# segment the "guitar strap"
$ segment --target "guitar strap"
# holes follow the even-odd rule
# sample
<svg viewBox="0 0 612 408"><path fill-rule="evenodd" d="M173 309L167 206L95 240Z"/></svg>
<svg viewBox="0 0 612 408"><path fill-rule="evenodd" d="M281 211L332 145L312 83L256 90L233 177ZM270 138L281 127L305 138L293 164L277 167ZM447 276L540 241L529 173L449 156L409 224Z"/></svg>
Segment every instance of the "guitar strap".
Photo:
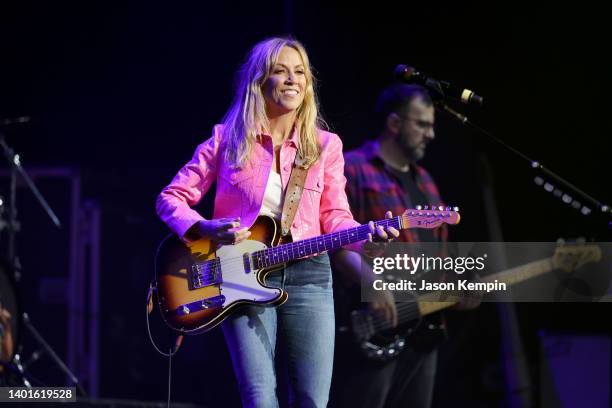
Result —
<svg viewBox="0 0 612 408"><path fill-rule="evenodd" d="M298 155L296 151L296 157L294 161L292 170L285 194L283 208L281 218L281 233L284 238L290 234L290 228L297 212L303 191L308 169L305 169L297 165L298 159Z"/></svg>

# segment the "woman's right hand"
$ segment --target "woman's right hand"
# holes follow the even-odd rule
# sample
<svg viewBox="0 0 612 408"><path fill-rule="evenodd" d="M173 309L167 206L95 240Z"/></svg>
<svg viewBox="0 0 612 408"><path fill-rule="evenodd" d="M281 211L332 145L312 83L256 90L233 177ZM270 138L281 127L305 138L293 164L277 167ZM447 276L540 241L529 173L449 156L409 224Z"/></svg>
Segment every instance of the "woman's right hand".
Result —
<svg viewBox="0 0 612 408"><path fill-rule="evenodd" d="M236 244L248 238L251 234L247 227L240 228L240 217L236 218L224 218L208 220L202 220L197 223L188 230L186 237L191 240L194 239L207 238L224 245Z"/></svg>

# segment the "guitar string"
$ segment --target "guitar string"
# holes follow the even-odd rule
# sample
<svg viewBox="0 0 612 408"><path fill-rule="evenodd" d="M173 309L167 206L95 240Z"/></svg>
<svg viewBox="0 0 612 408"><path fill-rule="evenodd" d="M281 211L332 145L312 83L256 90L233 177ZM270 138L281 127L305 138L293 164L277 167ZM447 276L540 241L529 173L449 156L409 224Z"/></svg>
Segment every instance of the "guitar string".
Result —
<svg viewBox="0 0 612 408"><path fill-rule="evenodd" d="M307 256L318 252L322 253L328 251L326 239L321 239L317 237L311 240L313 241L306 240L299 243L291 243L292 247L281 250L277 247L268 248L264 249L261 255L256 255L259 251L251 254L251 258L258 264L254 265L259 269L272 267L286 262L283 258L283 251L286 256L288 252L294 257L296 256L295 252L299 251L301 255L308 254ZM231 267L244 262L244 257L223 258L223 264L227 267ZM207 262L211 264L211 268L218 268L221 263L221 258L216 259L199 264L204 266ZM357 231L358 237L352 242L358 242L365 239L369 232L361 231ZM345 233L348 235L352 230L341 231L338 236L342 243L343 238L341 234ZM202 272L198 271L195 275L196 279L204 277ZM271 249L269 256L264 254ZM322 251L320 247L322 243L324 247ZM314 244L316 249L312 249ZM266 259L261 259L265 255Z"/></svg>
<svg viewBox="0 0 612 408"><path fill-rule="evenodd" d="M444 218L450 218L452 214L434 213L422 213L414 215L405 215L382 220L375 222L376 226L388 227L391 223L395 227L401 230L402 218L407 221L409 226L418 221L422 221L422 217L432 218L436 221L445 222ZM286 255L289 250L295 257L295 251L303 251L315 253L319 248L322 242L325 247L326 242L326 238L314 237L307 240L286 244L286 250L283 251ZM256 254L261 251L262 253L258 260L260 263L259 267L271 267L285 262L274 262L275 258L282 258L282 253L278 253L280 247L272 247L263 249L251 254L250 258L257 260L258 256ZM368 224L364 224L354 228L338 232L338 237L342 242L342 234L347 234L347 238L350 233L357 233L359 238L352 242L358 242L365 239L370 232L369 229L361 230ZM244 262L244 257L223 258L223 264L230 267ZM217 258L200 263L196 263L196 265L204 265L208 263L212 264L212 267L217 268L221 263L221 258ZM410 310L404 311L398 310L398 319L403 319L406 317L411 317L413 312ZM267 252L271 252L272 264L266 265L267 259L261 264L261 257ZM390 323L381 323L383 324L374 323L374 327L378 329L386 328L385 326L391 327ZM201 278L203 275L199 270L194 277ZM312 247L313 243L317 248L314 252ZM414 316L416 317L420 316L418 312ZM320 252L326 252L326 249ZM332 239L331 235L328 239ZM276 256L273 252L277 252Z"/></svg>
<svg viewBox="0 0 612 408"><path fill-rule="evenodd" d="M283 244L291 247L283 252L292 251L292 256L295 256L295 251L301 251L306 250L306 252L316 253L319 249L318 249L313 252L312 247L314 245L319 246L321 242L326 243L325 239L321 239L320 237L315 237L293 243ZM223 258L223 263L227 266L245 262L243 256L239 257ZM264 268L270 267L287 262L274 262L274 258L282 258L281 254L277 255L271 255L267 257L272 259L273 263L269 265L266 265L267 260L263 260L263 264L259 265ZM280 247L271 247L253 252L250 256L254 259L258 258L257 253L261 251L265 253L267 251L271 252L276 251L278 252ZM215 259L196 263L196 265L204 265L210 262L215 267L217 267L221 261L221 258L213 258ZM377 225L387 227L389 223L397 221L398 216L393 219L388 219L377 222ZM358 242L367 238L368 229L364 236L364 231L356 231L358 238L353 242ZM353 230L357 230L367 225L361 225L361 226L346 230L331 234L347 234ZM261 256L265 255L262 253L258 260L261 262ZM324 249L322 252L328 251L330 249ZM320 238L322 241L317 242ZM341 236L339 240L343 240Z"/></svg>
<svg viewBox="0 0 612 408"><path fill-rule="evenodd" d="M385 227L389 226L390 223L397 221L398 228L400 224L399 219L405 217L408 219L408 225L415 221L422 221L422 217L427 217L434 218L438 221L445 222L443 218L450 218L452 214L432 214L399 216L394 218L377 221L376 224ZM293 243L283 244L293 247L287 250L289 251L300 250L299 245L309 245L312 252L312 244L318 245L319 244L315 241L321 237L315 237ZM232 257L223 259L223 263L228 266L233 266L244 262L244 257ZM204 265L210 262L215 268L219 266L222 258L213 258L215 259L197 263L195 265ZM286 262L274 262L274 258L280 258L281 255L272 255L273 264L267 265L265 263L258 265L262 268L266 268L282 264ZM272 252L281 247L271 247L269 248L263 249L251 254L252 260L256 253L268 251ZM352 230L357 230L368 225L364 223L364 225L343 231L339 231L338 234L347 233ZM354 243L366 239L369 230L368 230L363 237L363 232L357 232L361 236ZM200 272L196 276L201 277ZM329 251L327 249L321 252ZM310 241L312 243L305 244ZM316 251L311 253L316 253Z"/></svg>
<svg viewBox="0 0 612 408"><path fill-rule="evenodd" d="M295 251L300 251L302 255L305 249L306 253L326 252L327 248L321 251L320 247L321 243L325 244L325 240L319 241L314 240L309 243L305 243L302 240L301 249L298 243L292 248L283 251L285 256L289 250L295 257ZM258 257L255 253L250 256L257 262L256 267L259 269L272 267L287 262L283 260L283 254L278 252L275 254L273 253L269 256L272 262L268 259L261 259L262 255ZM231 267L244 262L244 257L234 257L232 258L225 258L223 264L229 269L225 271L226 275ZM218 268L222 259L218 258L209 262L213 268ZM204 276L199 270L193 278L200 279ZM263 251L270 249L274 249L278 250L278 247L264 249ZM313 250L312 245L314 244L317 248ZM362 240L358 238L355 242ZM365 239L366 233L365 236L359 236Z"/></svg>

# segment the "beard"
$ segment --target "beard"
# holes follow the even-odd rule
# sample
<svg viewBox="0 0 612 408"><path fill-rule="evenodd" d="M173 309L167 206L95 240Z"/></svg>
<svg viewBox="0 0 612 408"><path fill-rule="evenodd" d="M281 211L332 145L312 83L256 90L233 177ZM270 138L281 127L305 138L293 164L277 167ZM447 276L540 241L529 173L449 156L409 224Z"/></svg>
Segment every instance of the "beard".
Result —
<svg viewBox="0 0 612 408"><path fill-rule="evenodd" d="M403 140L404 139L399 139L401 140L400 147L403 153L411 162L415 162L421 160L425 155L427 143L425 142L421 142L417 144L413 144Z"/></svg>

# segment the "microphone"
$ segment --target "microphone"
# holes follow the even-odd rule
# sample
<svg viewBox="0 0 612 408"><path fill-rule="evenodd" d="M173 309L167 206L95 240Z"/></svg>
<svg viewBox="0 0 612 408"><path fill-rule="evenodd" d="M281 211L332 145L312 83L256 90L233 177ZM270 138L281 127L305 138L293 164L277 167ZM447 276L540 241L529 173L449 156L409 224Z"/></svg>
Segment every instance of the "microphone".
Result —
<svg viewBox="0 0 612 408"><path fill-rule="evenodd" d="M468 89L463 89L456 87L445 81L441 81L428 77L414 68L406 65L400 64L395 69L395 77L403 82L420 84L434 92L437 97L441 98L450 97L459 100L465 104L469 104L473 105L482 106L483 102L483 98L472 91Z"/></svg>

